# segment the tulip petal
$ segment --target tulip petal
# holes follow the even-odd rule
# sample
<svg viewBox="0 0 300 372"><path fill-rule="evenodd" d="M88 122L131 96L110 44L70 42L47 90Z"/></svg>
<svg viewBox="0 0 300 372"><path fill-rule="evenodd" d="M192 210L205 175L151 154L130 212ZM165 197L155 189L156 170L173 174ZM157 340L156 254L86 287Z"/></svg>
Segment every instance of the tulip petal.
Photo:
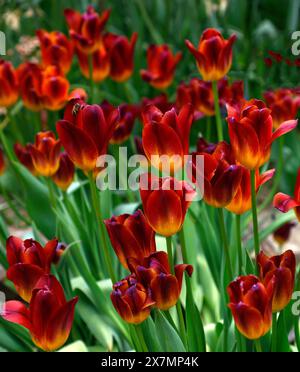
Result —
<svg viewBox="0 0 300 372"><path fill-rule="evenodd" d="M273 206L280 211L284 213L288 212L289 210L294 208L300 206L300 202L298 202L292 198L290 196L283 193L277 193L274 197L273 202Z"/></svg>
<svg viewBox="0 0 300 372"><path fill-rule="evenodd" d="M7 301L3 306L3 307L2 311L0 315L6 320L10 322L18 324L30 330L32 326L30 320L30 316L29 311L23 303L19 301Z"/></svg>
<svg viewBox="0 0 300 372"><path fill-rule="evenodd" d="M152 280L150 285L152 296L155 302L156 307L162 310L166 310L170 308L175 305L179 298L180 292L178 281L174 275L161 273Z"/></svg>
<svg viewBox="0 0 300 372"><path fill-rule="evenodd" d="M23 240L19 238L14 236L10 236L7 240L6 244L6 248L7 260L10 266L20 262L21 255L24 249L24 247Z"/></svg>
<svg viewBox="0 0 300 372"><path fill-rule="evenodd" d="M175 275L178 281L179 289L181 291L183 275L185 271L186 271L190 278L192 276L193 270L193 266L188 264L180 264L175 266Z"/></svg>
<svg viewBox="0 0 300 372"><path fill-rule="evenodd" d="M298 121L299 120L289 120L284 122L274 131L276 132L273 132L271 140L271 143L276 139L281 136L293 130L293 129L297 127Z"/></svg>

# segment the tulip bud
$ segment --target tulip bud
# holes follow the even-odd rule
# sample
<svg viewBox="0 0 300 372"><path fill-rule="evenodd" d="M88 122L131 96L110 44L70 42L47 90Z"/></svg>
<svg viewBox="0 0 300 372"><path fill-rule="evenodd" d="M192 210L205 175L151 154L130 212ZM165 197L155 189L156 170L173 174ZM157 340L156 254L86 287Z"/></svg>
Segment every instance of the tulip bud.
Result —
<svg viewBox="0 0 300 372"><path fill-rule="evenodd" d="M33 175L36 175L37 173L33 164L33 163L30 151L30 146L28 143L27 145L23 147L21 144L18 143L14 145L14 151L17 157L21 164L27 168Z"/></svg>
<svg viewBox="0 0 300 372"><path fill-rule="evenodd" d="M18 81L17 74L11 63L0 59L0 107L9 107L13 105L17 101L19 96L18 85Z"/></svg>
<svg viewBox="0 0 300 372"><path fill-rule="evenodd" d="M104 80L109 75L110 71L110 67L109 56L107 51L103 45L92 54L92 62L93 66L92 73L92 78L94 82L100 82ZM90 74L89 57L87 54L83 53L79 50L77 50L76 53L78 57L79 65L81 71L84 77L90 80Z"/></svg>
<svg viewBox="0 0 300 372"><path fill-rule="evenodd" d="M61 190L66 191L69 187L73 181L74 177L75 169L74 165L66 153L65 152L60 154L59 167L57 171L52 177L52 178L55 183Z"/></svg>

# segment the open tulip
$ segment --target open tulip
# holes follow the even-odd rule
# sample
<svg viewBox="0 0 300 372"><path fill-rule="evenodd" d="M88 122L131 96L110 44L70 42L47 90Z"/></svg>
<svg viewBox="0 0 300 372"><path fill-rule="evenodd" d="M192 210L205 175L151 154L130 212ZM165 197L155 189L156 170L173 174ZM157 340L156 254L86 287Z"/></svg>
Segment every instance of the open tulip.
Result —
<svg viewBox="0 0 300 372"><path fill-rule="evenodd" d="M227 289L230 299L230 304L228 305L231 311L236 325L240 333L244 335L247 338L253 340L261 338L263 336L269 331L272 324L272 303L273 291L271 287L266 288L260 281L259 278L253 275L246 276L241 276L229 284Z"/></svg>
<svg viewBox="0 0 300 372"><path fill-rule="evenodd" d="M294 209L297 218L300 223L300 169L299 167L298 171L296 183L294 193L294 197L292 197L286 194L280 192L275 195L273 201L273 206L280 211L284 213L288 212L289 210Z"/></svg>
<svg viewBox="0 0 300 372"><path fill-rule="evenodd" d="M6 166L4 158L4 155L2 150L0 146L0 176L5 172Z"/></svg>
<svg viewBox="0 0 300 372"><path fill-rule="evenodd" d="M6 320L20 325L28 329L35 345L45 351L53 351L64 345L69 336L72 326L74 315L75 306L78 300L77 296L68 302L66 301L63 288L54 276L48 275L44 275L38 282L35 287L28 309L22 302L16 301L9 301L4 304L1 316Z"/></svg>
<svg viewBox="0 0 300 372"><path fill-rule="evenodd" d="M39 175L46 177L51 177L58 171L60 160L60 155L61 145L60 141L56 139L53 132L48 131L46 132L39 132L36 136L35 143L34 145L30 144L29 149L33 164L36 171Z"/></svg>
<svg viewBox="0 0 300 372"><path fill-rule="evenodd" d="M282 254L278 256L268 257L262 252L257 256L257 261L260 271L260 276L261 280L267 289L271 285L273 288L273 295L272 308L273 312L278 312L282 310L287 306L291 299L293 293L294 287L295 278L296 260L295 255L291 249Z"/></svg>
<svg viewBox="0 0 300 372"><path fill-rule="evenodd" d="M193 272L193 268L191 265L181 264L175 266L175 275L171 274L170 268L168 260L168 255L163 251L153 253L146 257L141 261L134 258L128 258L128 264L131 272L135 273L137 278L145 287L150 289L151 293L151 297L155 302L155 306L161 310L167 310L176 304L179 298L181 291L183 275L185 271L191 276Z"/></svg>
<svg viewBox="0 0 300 372"><path fill-rule="evenodd" d="M52 178L55 183L61 190L66 191L69 187L73 181L74 178L75 168L73 163L65 152L64 152L60 154L59 163L59 167L57 171L52 177Z"/></svg>
<svg viewBox="0 0 300 372"><path fill-rule="evenodd" d="M42 63L44 66L48 66L53 65L58 66L61 71L65 74L69 71L72 63L73 53L73 44L65 35L58 31L48 32L44 30L40 29L36 33L39 39L41 47Z"/></svg>
<svg viewBox="0 0 300 372"><path fill-rule="evenodd" d="M142 114L144 126L143 131L142 138L144 150L147 157L151 164L160 170L164 168L168 165L172 173L184 166L184 158L189 152L189 143L190 131L193 120L194 111L191 104L186 104L180 111L178 115L174 108L164 113L154 106L147 106ZM159 158L162 156L167 156L168 158Z"/></svg>
<svg viewBox="0 0 300 372"><path fill-rule="evenodd" d="M110 296L113 304L116 310L119 314L126 322L134 324L138 324L142 322L147 319L150 314L151 309L155 302L151 298L150 294L150 290L145 288L142 284L137 281L135 275L131 275L118 282L113 285L113 290Z"/></svg>
<svg viewBox="0 0 300 372"><path fill-rule="evenodd" d="M57 122L57 132L66 152L75 165L87 172L95 170L97 158L106 153L107 147L115 129L119 116L119 111L114 109L107 119L106 118L100 106L96 105L88 105L79 100L73 100L68 103L65 112L64 119Z"/></svg>
<svg viewBox="0 0 300 372"><path fill-rule="evenodd" d="M196 194L193 188L186 181L179 181L173 178L168 177L164 178L160 178L152 174L145 173L140 176L140 193L143 205L143 209L148 222L155 232L167 237L177 233L181 228L183 224L187 210Z"/></svg>
<svg viewBox="0 0 300 372"><path fill-rule="evenodd" d="M151 227L148 223L142 211L138 210L133 215L124 214L117 217L113 216L113 217L104 221L114 250L120 261L125 268L128 268L127 260L130 256L140 261L145 257L156 251L155 234Z"/></svg>
<svg viewBox="0 0 300 372"><path fill-rule="evenodd" d="M182 53L180 52L174 55L168 45L165 44L161 45L150 45L147 51L147 58L148 70L141 70L141 76L143 80L147 82L154 87L158 89L165 89L169 87L172 82L174 77L175 69L182 57Z"/></svg>
<svg viewBox="0 0 300 372"><path fill-rule="evenodd" d="M13 282L19 295L27 302L29 302L32 295L32 291L40 277L46 273L50 273L50 267L53 260L58 243L56 239L49 241L44 248L36 241L32 239L28 239L24 241L16 237L12 236L7 239L6 245L7 259L10 268L7 271L7 278Z"/></svg>
<svg viewBox="0 0 300 372"><path fill-rule="evenodd" d="M186 44L191 53L193 54L196 60L199 71L205 81L217 81L224 77L227 74L231 67L232 61L232 47L237 35L233 35L226 41L218 30L211 28L204 31L199 42L198 48L195 48L193 44L190 41L186 40Z"/></svg>
<svg viewBox="0 0 300 372"><path fill-rule="evenodd" d="M119 82L123 82L129 79L133 72L134 66L134 50L137 39L137 33L134 33L129 41L125 36L112 34L113 33L108 33L104 35L104 44L109 54L110 64L110 76L112 80Z"/></svg>
<svg viewBox="0 0 300 372"><path fill-rule="evenodd" d="M230 140L236 159L243 165L250 170L257 169L268 161L270 157L272 142L279 137L293 130L297 125L297 120L290 120L283 123L273 132L273 124L271 112L262 101L254 99L244 103L241 107L228 105L227 104L228 118L227 116Z"/></svg>
<svg viewBox="0 0 300 372"><path fill-rule="evenodd" d="M110 11L108 10L104 11L101 15L97 14L92 6L88 6L86 11L83 15L72 9L65 9L64 14L68 25L71 38L74 40L76 48L80 50L83 53L87 54L91 54L95 52L101 46L102 42L102 32L108 19L110 15Z"/></svg>
<svg viewBox="0 0 300 372"><path fill-rule="evenodd" d="M109 57L108 53L102 44L92 55L92 80L95 82L100 82L107 78L110 72L110 64ZM85 78L90 79L90 75L89 56L77 49L76 53L78 58L80 70Z"/></svg>
<svg viewBox="0 0 300 372"><path fill-rule="evenodd" d="M0 59L0 107L9 107L13 105L17 100L19 96L18 83L18 79L17 74L14 68L10 62L6 61Z"/></svg>
<svg viewBox="0 0 300 372"><path fill-rule="evenodd" d="M21 164L27 168L34 176L35 174L36 176L37 172L34 166L30 150L31 147L30 144L23 146L20 144L18 143L14 145L14 151L17 157Z"/></svg>

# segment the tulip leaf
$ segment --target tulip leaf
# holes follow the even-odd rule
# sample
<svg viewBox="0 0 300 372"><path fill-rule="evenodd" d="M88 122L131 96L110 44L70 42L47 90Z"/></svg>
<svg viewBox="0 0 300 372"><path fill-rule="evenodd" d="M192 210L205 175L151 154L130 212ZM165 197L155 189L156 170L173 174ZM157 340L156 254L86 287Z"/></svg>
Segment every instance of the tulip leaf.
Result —
<svg viewBox="0 0 300 372"><path fill-rule="evenodd" d="M166 352L184 352L186 351L184 346L177 332L171 325L160 311L156 311L155 314L155 322L157 334L162 346L162 350Z"/></svg>
<svg viewBox="0 0 300 372"><path fill-rule="evenodd" d="M59 349L58 352L88 352L88 348L86 347L85 343L80 340L72 343L63 347L64 348Z"/></svg>
<svg viewBox="0 0 300 372"><path fill-rule="evenodd" d="M144 321L141 325L143 333L145 340L146 343L150 352L158 352L162 350L159 340L157 336L154 322L150 316L148 319Z"/></svg>
<svg viewBox="0 0 300 372"><path fill-rule="evenodd" d="M291 351L289 343L288 336L289 333L287 327L285 316L285 311L283 310L280 314L277 321L277 335L278 335L277 339L277 343L276 350L282 352L289 352Z"/></svg>

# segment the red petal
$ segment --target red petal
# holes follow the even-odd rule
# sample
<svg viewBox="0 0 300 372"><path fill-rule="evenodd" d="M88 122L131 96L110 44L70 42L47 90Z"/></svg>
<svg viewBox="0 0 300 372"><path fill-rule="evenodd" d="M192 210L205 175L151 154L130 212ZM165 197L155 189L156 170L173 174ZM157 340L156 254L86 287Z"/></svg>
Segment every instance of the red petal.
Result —
<svg viewBox="0 0 300 372"><path fill-rule="evenodd" d="M3 306L2 313L1 311L1 316L6 320L10 322L18 324L30 330L32 325L31 326L29 311L24 304L18 301L7 301Z"/></svg>
<svg viewBox="0 0 300 372"><path fill-rule="evenodd" d="M274 197L273 202L273 206L280 211L284 213L288 212L291 209L300 206L300 202L298 202L292 198L290 196L283 193L277 193Z"/></svg>
<svg viewBox="0 0 300 372"><path fill-rule="evenodd" d="M186 271L190 278L192 276L193 270L193 266L188 264L180 264L175 266L175 275L178 281L179 288L181 291L183 275L185 271Z"/></svg>
<svg viewBox="0 0 300 372"><path fill-rule="evenodd" d="M10 236L7 240L6 244L6 248L7 260L10 266L20 262L21 255L24 249L23 240L19 238L14 236Z"/></svg>
<svg viewBox="0 0 300 372"><path fill-rule="evenodd" d="M298 121L299 120L290 120L282 123L275 131L272 136L271 141L272 142L279 137L291 131L295 128L297 127Z"/></svg>

